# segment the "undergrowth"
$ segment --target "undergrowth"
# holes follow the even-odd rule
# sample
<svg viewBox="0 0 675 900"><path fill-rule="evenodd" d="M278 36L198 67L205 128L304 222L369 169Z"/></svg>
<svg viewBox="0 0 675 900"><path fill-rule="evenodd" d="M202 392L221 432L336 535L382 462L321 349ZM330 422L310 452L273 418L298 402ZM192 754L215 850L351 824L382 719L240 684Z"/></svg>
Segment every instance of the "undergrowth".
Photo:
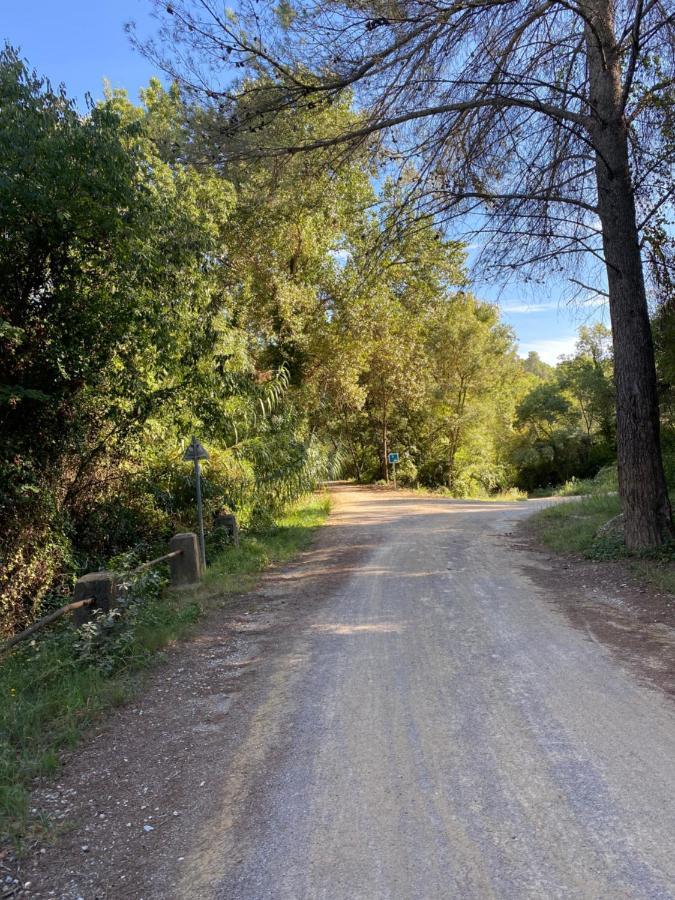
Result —
<svg viewBox="0 0 675 900"><path fill-rule="evenodd" d="M76 746L85 728L107 710L125 703L139 687L139 672L157 660L159 652L172 641L186 635L216 598L252 588L258 574L270 564L286 561L309 544L316 528L325 520L329 509L328 495L314 495L298 502L269 530L242 535L239 548L211 545L212 560L201 585L194 590L166 591L166 570L154 569L123 587L119 608L108 614L101 614L78 629L65 620L0 658L0 840L11 839L19 846L27 832L47 827L28 812L32 779L57 772L61 751Z"/></svg>

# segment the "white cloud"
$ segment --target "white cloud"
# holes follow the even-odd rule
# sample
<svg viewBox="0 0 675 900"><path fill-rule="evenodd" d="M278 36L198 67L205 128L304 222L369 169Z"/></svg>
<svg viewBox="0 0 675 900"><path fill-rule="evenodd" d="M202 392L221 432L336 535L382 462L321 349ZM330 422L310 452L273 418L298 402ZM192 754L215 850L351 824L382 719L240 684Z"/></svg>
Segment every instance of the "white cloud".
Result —
<svg viewBox="0 0 675 900"><path fill-rule="evenodd" d="M520 314L533 314L555 310L559 312L567 312L571 314L581 314L585 308L592 307L592 308L604 306L607 302L607 298L603 295L597 295L575 304L571 304L567 305L563 302L523 303L506 303L500 306L501 312L507 315Z"/></svg>
<svg viewBox="0 0 675 900"><path fill-rule="evenodd" d="M507 304L500 306L501 311L506 314L526 314L543 312L558 308L559 304L555 303L544 303L540 304Z"/></svg>
<svg viewBox="0 0 675 900"><path fill-rule="evenodd" d="M550 364L555 364L560 356L570 354L574 351L577 339L577 336L573 334L563 338L551 339L544 339L528 342L520 343L518 352L521 357L526 358L529 352L533 351L538 353L541 359Z"/></svg>

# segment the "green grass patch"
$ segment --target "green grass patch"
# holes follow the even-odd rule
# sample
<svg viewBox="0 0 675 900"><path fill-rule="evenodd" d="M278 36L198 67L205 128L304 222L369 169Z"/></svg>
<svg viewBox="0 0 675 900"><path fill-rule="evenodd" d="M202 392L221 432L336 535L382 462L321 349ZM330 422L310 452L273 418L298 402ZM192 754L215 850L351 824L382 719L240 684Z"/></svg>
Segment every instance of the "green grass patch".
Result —
<svg viewBox="0 0 675 900"><path fill-rule="evenodd" d="M670 558L656 559L644 559L630 560L629 567L634 575L639 579L648 583L658 590L675 594L675 549L670 552Z"/></svg>
<svg viewBox="0 0 675 900"><path fill-rule="evenodd" d="M534 515L529 521L544 544L551 549L560 552L581 553L585 555L592 555L596 548L596 533L601 526L620 513L621 509L618 496L611 494L588 495L578 500L571 500L551 506Z"/></svg>
<svg viewBox="0 0 675 900"><path fill-rule="evenodd" d="M600 560L610 560L623 559L637 578L661 590L675 593L675 546L671 545L651 551L632 553L625 547L620 531L610 529L609 533L598 536L599 528L621 513L620 499L616 494L592 494L576 500L565 501L545 509L531 517L528 523L545 546L556 552L580 554L589 559Z"/></svg>
<svg viewBox="0 0 675 900"><path fill-rule="evenodd" d="M242 535L240 548L225 547L214 558L199 588L187 592L165 590L165 577L156 569L130 587L130 602L117 613L78 630L66 621L41 633L34 641L18 646L0 659L0 840L9 839L19 846L27 831L38 831L48 826L29 814L30 785L33 778L58 772L60 751L76 746L85 728L107 711L128 701L142 683L138 673L156 660L163 647L190 632L214 599L253 588L260 572L270 564L284 562L309 545L316 528L324 522L329 511L329 495L313 495L298 502L269 531Z"/></svg>
<svg viewBox="0 0 675 900"><path fill-rule="evenodd" d="M270 565L284 562L309 545L316 529L326 520L330 506L329 495L325 493L313 495L296 504L283 516L279 519L275 527L263 532L255 532L243 535L238 548L233 547L216 557L210 565L204 578L201 593L240 593L251 589L256 583L258 574Z"/></svg>

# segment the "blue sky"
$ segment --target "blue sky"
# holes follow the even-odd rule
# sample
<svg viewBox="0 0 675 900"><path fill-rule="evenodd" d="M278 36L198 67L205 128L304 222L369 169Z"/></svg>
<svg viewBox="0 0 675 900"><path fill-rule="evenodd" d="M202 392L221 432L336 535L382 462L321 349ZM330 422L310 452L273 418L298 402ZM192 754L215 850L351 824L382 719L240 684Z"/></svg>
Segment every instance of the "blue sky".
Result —
<svg viewBox="0 0 675 900"><path fill-rule="evenodd" d="M571 309L563 303L552 301L539 304L525 304L517 302L501 303L504 320L513 327L519 339L519 354L525 357L529 351L536 351L546 362L555 363L560 355L571 353L576 342L576 330L581 325L600 321L609 327L608 313L604 306L580 309Z"/></svg>
<svg viewBox="0 0 675 900"><path fill-rule="evenodd" d="M18 47L33 67L55 84L64 83L69 94L83 104L87 91L96 99L102 95L104 78L115 87L125 87L133 98L155 72L150 64L131 48L123 27L126 21L135 20L142 34L150 34L155 30L148 0L9 0L3 0L0 37ZM563 287L552 280L550 285L541 286L534 298L530 287L512 285L503 291L483 285L476 290L479 295L500 305L506 322L514 328L519 340L521 355L535 349L547 362L554 362L559 354L572 352L578 326L586 322L601 320L608 324L607 309L597 304L579 308L565 304Z"/></svg>
<svg viewBox="0 0 675 900"><path fill-rule="evenodd" d="M569 303L565 297L565 285L553 282L539 289L534 297L531 286L512 285L502 291L495 287L482 285L474 291L480 296L499 304L503 320L513 328L518 338L520 356L527 356L529 351L536 351L547 362L554 364L560 355L572 353L577 337L576 332L580 326L600 322L609 327L609 315L605 299L598 298L582 305Z"/></svg>
<svg viewBox="0 0 675 900"><path fill-rule="evenodd" d="M35 0L3 0L0 21L0 37L20 49L33 68L50 79L54 85L64 83L69 94L83 104L86 92L90 92L95 99L101 97L104 79L108 79L114 87L126 87L133 98L155 72L150 64L131 48L124 30L124 23L131 20L136 21L142 33L150 34L155 24L150 17L150 4L144 0Z"/></svg>

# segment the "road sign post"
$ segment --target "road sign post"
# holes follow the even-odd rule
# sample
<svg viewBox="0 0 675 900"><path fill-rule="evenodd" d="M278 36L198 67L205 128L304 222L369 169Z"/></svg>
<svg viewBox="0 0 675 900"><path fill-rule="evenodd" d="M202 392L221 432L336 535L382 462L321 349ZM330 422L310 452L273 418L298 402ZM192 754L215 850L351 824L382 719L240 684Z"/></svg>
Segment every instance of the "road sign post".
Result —
<svg viewBox="0 0 675 900"><path fill-rule="evenodd" d="M201 443L193 436L192 440L182 458L187 461L193 461L195 468L195 487L199 533L201 561L204 571L206 567L205 544L202 497L201 488L201 473L200 460L208 460L209 456L208 453Z"/></svg>
<svg viewBox="0 0 675 900"><path fill-rule="evenodd" d="M396 465L399 461L399 456L398 452L390 452L388 455L388 461L391 466L392 464L392 469L394 485L394 489L397 490Z"/></svg>

